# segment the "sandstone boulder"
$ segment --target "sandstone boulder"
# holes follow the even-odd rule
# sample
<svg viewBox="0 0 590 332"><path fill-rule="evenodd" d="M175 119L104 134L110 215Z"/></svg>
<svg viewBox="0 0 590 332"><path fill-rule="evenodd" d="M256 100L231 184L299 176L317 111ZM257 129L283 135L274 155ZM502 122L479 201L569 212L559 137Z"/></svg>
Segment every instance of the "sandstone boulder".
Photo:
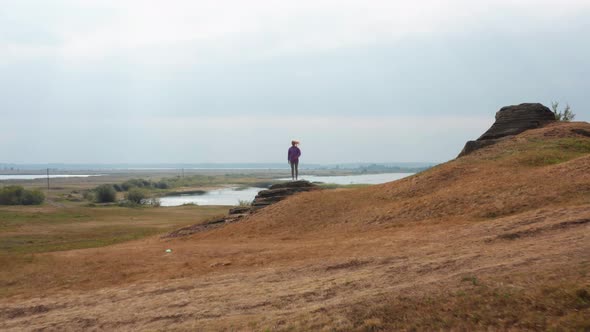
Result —
<svg viewBox="0 0 590 332"><path fill-rule="evenodd" d="M232 217L244 216L254 211L280 201L294 194L307 191L318 190L318 186L307 181L301 180L299 181L293 181L272 185L268 189L258 192L250 207L238 207L234 208L229 211L229 216Z"/></svg>
<svg viewBox="0 0 590 332"><path fill-rule="evenodd" d="M458 157L466 155L476 150L496 143L505 137L519 134L527 130L541 127L549 123L556 121L554 113L547 107L539 103L522 103L524 104L502 107L496 114L496 120L492 127L485 132L481 137L474 141L468 141Z"/></svg>
<svg viewBox="0 0 590 332"><path fill-rule="evenodd" d="M297 193L302 192L310 191L319 189L320 188L316 185L304 180L294 181L272 185L269 189L261 191L258 194L255 198L252 204L252 208L255 210L273 204L286 198L287 197Z"/></svg>

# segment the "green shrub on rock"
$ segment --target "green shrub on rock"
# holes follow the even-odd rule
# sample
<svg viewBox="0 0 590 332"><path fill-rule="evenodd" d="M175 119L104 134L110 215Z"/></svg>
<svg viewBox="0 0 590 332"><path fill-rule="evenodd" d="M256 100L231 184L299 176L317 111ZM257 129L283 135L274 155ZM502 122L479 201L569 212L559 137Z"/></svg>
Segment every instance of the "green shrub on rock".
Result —
<svg viewBox="0 0 590 332"><path fill-rule="evenodd" d="M565 110L561 111L559 109L559 103L557 102L552 102L552 110L555 115L556 120L559 121L566 121L564 122L573 121L575 118L576 114L571 111L571 108L569 104L566 104Z"/></svg>

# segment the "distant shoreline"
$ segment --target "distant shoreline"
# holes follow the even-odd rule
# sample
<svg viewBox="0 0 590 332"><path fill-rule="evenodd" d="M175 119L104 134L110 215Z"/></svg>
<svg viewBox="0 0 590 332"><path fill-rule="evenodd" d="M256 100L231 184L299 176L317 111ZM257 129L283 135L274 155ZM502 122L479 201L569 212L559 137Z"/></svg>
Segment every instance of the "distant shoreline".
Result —
<svg viewBox="0 0 590 332"><path fill-rule="evenodd" d="M88 163L89 164L80 163L0 163L0 173L5 173L9 174L16 171L39 171L49 169L68 171L113 170L121 171L130 170L221 170L229 169L230 170L257 170L276 169L281 170L289 168L285 160L285 163L111 163L100 164ZM401 168L406 169L431 167L439 163L433 162L350 162L348 163L328 163L324 164L316 163L302 163L301 168L306 169L320 170L343 169L376 168Z"/></svg>
<svg viewBox="0 0 590 332"><path fill-rule="evenodd" d="M127 174L136 174L139 176L146 174L153 174L189 176L197 174L226 172L231 173L250 172L257 173L264 172L277 173L288 172L289 170L286 164L271 164L249 165L210 165L199 167L140 167L144 165L139 165L135 167L111 167L95 165L86 165L89 167L84 168L79 165L70 165L66 164L58 165L14 165L10 167L0 165L0 176L12 175L25 176L41 175L45 176L49 172L50 177L65 175L65 177L76 176L89 176L104 175ZM308 165L300 167L302 172L328 172L334 174L369 174L392 173L417 173L425 170L435 165L434 163L422 165L415 163L410 165L396 164L379 164L373 163L371 164Z"/></svg>

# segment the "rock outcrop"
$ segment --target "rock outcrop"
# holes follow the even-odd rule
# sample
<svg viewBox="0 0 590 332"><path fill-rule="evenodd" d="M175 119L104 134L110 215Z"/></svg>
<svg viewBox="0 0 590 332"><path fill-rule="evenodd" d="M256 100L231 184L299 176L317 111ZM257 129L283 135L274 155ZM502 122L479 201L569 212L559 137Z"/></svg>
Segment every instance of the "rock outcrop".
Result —
<svg viewBox="0 0 590 332"><path fill-rule="evenodd" d="M234 208L229 211L229 218L242 217L247 215L255 211L280 201L292 195L297 193L311 191L320 189L318 186L307 181L302 180L298 181L294 181L276 184L269 187L268 189L260 191L252 202L251 206L239 207Z"/></svg>
<svg viewBox="0 0 590 332"><path fill-rule="evenodd" d="M252 209L256 210L275 203L280 201L292 195L297 193L318 190L319 188L318 186L307 181L301 180L272 185L269 189L261 191L257 195L252 203Z"/></svg>
<svg viewBox="0 0 590 332"><path fill-rule="evenodd" d="M541 127L549 123L556 121L554 113L547 107L539 103L522 103L524 104L502 107L496 114L496 120L492 127L485 132L481 137L474 141L468 141L458 157L466 155L474 151L496 143L506 137L519 134L527 130Z"/></svg>

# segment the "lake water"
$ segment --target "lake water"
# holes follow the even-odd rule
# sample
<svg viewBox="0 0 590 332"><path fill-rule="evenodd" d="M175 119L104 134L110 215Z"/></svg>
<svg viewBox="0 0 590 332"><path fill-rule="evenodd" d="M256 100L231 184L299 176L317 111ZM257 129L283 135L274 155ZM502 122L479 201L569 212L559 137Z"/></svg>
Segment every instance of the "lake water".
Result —
<svg viewBox="0 0 590 332"><path fill-rule="evenodd" d="M382 174L367 174L357 175L335 176L325 176L303 175L298 178L301 180L307 180L311 182L321 182L331 184L345 185L354 184L380 184L397 180L401 179L414 174L415 173L384 173ZM279 180L291 180L291 178L283 178Z"/></svg>
<svg viewBox="0 0 590 332"><path fill-rule="evenodd" d="M201 195L184 195L164 197L160 198L161 206L177 206L192 203L199 205L238 205L240 200L251 202L257 194L263 188L249 188L242 190L237 190L234 188L225 188L221 189L213 190ZM348 176L303 176L299 178L314 182L320 182L345 185L350 184L379 184L394 181L414 174L412 173L387 173L383 174L352 175ZM290 179L280 179L282 180L291 180Z"/></svg>
<svg viewBox="0 0 590 332"><path fill-rule="evenodd" d="M46 179L47 175L45 174L31 175L22 175L20 174L16 175L12 174L14 175L0 175L0 181L3 180L25 180L42 179ZM50 173L49 178L67 178L84 177L101 176L99 175L79 175L61 174L63 175L55 174L51 174Z"/></svg>
<svg viewBox="0 0 590 332"><path fill-rule="evenodd" d="M161 206L177 206L192 203L199 205L238 205L240 200L251 202L260 190L264 190L261 188L251 188L253 187L237 191L236 188L226 188L208 191L207 193L200 195L185 195L162 197L160 199Z"/></svg>

